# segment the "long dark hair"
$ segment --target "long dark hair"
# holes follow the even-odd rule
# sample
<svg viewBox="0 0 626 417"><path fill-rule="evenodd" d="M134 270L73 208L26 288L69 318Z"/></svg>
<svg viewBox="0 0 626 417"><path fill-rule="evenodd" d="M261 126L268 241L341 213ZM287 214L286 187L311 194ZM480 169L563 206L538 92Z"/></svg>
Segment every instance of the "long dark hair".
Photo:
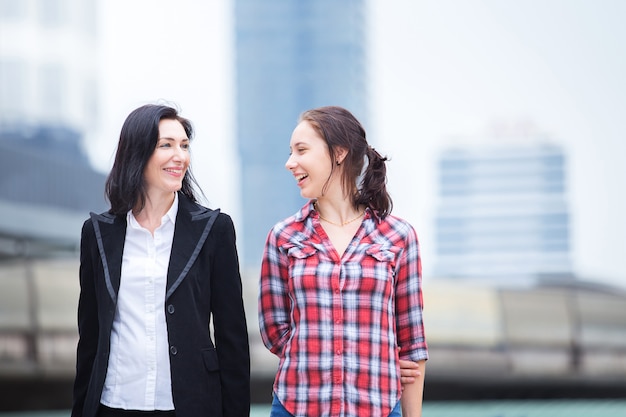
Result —
<svg viewBox="0 0 626 417"><path fill-rule="evenodd" d="M308 121L325 141L329 150L332 166L331 176L336 168L335 159L337 148L343 148L347 150L347 154L341 163L343 167L341 182L344 195L350 198L354 207L364 205L376 211L382 219L391 212L393 205L392 200L386 188L386 162L388 158L380 155L375 149L368 145L364 128L354 115L344 108L337 106L326 106L304 111L298 121ZM364 172L363 169L366 156L368 161ZM359 177L362 177L359 185L357 182Z"/></svg>
<svg viewBox="0 0 626 417"><path fill-rule="evenodd" d="M143 209L147 199L144 171L148 161L156 148L159 134L159 124L161 120L166 119L176 120L181 123L190 141L193 135L193 128L190 121L180 116L175 108L163 105L148 104L140 107L131 112L126 119L122 127L114 162L105 184L105 193L111 205L109 212L118 215L123 215L132 209ZM189 168L183 178L181 192L195 202L197 201L194 191L194 187L200 189Z"/></svg>

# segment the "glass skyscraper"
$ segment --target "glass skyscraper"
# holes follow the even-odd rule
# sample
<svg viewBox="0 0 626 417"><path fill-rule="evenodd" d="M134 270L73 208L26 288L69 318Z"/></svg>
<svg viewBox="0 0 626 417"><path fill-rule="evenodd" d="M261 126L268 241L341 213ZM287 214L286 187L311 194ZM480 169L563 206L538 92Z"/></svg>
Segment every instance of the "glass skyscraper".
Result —
<svg viewBox="0 0 626 417"><path fill-rule="evenodd" d="M526 282L541 276L571 276L570 245L570 217L566 196L566 159L563 151L557 144L523 144L484 145L470 148L450 148L442 153L439 162L439 206L436 223L437 252L436 275L443 277L464 277L494 279L512 282Z"/></svg>
<svg viewBox="0 0 626 417"><path fill-rule="evenodd" d="M267 233L274 223L296 212L306 201L300 196L294 180L284 166L288 157L290 136L300 113L310 108L326 105L339 105L347 108L365 123L367 112L365 15L366 7L364 0L335 1L331 0L303 1L269 0L235 0L236 82L236 124L241 173L242 226L237 233L243 268L260 267L262 251Z"/></svg>

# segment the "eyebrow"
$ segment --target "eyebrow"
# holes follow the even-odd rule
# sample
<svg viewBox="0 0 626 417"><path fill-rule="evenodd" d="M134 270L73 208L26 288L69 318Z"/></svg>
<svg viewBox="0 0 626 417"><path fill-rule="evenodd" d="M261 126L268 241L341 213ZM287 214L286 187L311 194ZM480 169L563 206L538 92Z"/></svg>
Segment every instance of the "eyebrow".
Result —
<svg viewBox="0 0 626 417"><path fill-rule="evenodd" d="M177 139L169 137L159 137L158 140L165 140L172 141L176 141ZM186 137L182 139L180 140L182 141L189 141L190 139Z"/></svg>

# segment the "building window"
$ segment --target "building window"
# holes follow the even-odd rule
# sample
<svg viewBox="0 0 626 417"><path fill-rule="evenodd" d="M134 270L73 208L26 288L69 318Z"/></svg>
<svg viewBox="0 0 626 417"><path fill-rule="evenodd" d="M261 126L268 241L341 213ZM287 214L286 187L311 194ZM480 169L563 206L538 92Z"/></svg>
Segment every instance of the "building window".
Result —
<svg viewBox="0 0 626 417"><path fill-rule="evenodd" d="M18 0L0 0L0 21L10 21L17 20L25 15L25 8L26 2Z"/></svg>
<svg viewBox="0 0 626 417"><path fill-rule="evenodd" d="M41 93L40 100L42 113L46 119L53 118L58 118L63 116L62 112L65 107L65 102L63 92L68 90L66 88L66 78L62 67L55 65L46 65L41 70Z"/></svg>
<svg viewBox="0 0 626 417"><path fill-rule="evenodd" d="M25 109L25 98L28 94L25 90L25 84L26 68L23 62L12 60L0 60L0 111L5 119L12 117L19 117L20 113Z"/></svg>
<svg viewBox="0 0 626 417"><path fill-rule="evenodd" d="M39 0L37 9L39 14L39 20L43 27L54 28L62 26L65 20L64 5L64 0Z"/></svg>

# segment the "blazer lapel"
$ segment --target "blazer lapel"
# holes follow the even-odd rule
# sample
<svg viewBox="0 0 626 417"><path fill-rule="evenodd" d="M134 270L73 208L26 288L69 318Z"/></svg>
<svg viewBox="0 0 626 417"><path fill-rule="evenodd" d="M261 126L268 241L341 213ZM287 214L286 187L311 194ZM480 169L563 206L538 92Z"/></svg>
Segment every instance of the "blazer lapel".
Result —
<svg viewBox="0 0 626 417"><path fill-rule="evenodd" d="M102 263L106 288L109 295L114 303L116 302L120 284L122 260L126 230L126 222L122 217L107 213L100 214L90 213L96 236L98 248Z"/></svg>
<svg viewBox="0 0 626 417"><path fill-rule="evenodd" d="M171 296L185 278L188 272L197 258L203 246L220 211L219 210L211 210L193 203L183 194L179 193L179 207L177 216L167 277L166 300Z"/></svg>

